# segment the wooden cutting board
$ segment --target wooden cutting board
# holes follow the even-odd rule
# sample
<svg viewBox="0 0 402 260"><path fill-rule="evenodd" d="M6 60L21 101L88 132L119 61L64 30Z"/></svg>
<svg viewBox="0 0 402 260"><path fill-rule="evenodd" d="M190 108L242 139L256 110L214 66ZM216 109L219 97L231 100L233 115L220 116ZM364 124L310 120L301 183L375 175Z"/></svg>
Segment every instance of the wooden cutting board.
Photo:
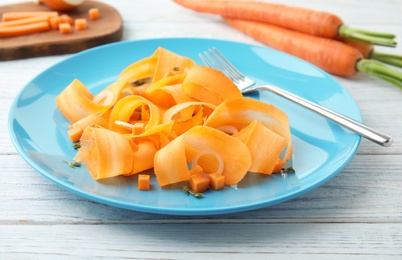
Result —
<svg viewBox="0 0 402 260"><path fill-rule="evenodd" d="M72 34L60 34L57 30L53 30L44 32L21 36L5 38L0 38L0 61L21 59L26 58L62 54L66 54L78 52L86 49L104 44L114 42L121 40L123 32L122 20L121 16L117 10L110 6L96 1L88 1L71 11L65 12L59 12L59 14L67 14L74 18L86 18L88 22L88 28L83 31L75 31L74 29ZM3 12L20 11L49 11L50 9L44 5L38 5L32 1L22 3L0 6L0 18ZM100 19L93 21L89 20L88 11L91 8L98 8L100 12Z"/></svg>

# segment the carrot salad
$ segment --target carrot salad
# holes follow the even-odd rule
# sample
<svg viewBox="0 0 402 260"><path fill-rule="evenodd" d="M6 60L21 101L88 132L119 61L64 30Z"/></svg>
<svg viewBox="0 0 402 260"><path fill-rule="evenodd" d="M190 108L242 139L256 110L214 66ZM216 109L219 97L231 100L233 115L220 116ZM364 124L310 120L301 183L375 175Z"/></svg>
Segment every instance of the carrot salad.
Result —
<svg viewBox="0 0 402 260"><path fill-rule="evenodd" d="M255 99L244 97L233 82L221 72L214 69L198 65L191 59L159 47L152 55L133 63L122 70L117 80L95 95L78 79L74 79L56 98L57 107L70 123L68 134L72 142L79 142L79 148L74 160L84 164L93 178L97 180L123 175L143 174L145 170L154 169L155 177L160 187L188 181L197 194L209 187L215 190L238 184L250 171L268 175L280 171L292 155L292 145L288 118L286 114L274 106ZM148 183L140 188L148 189Z"/></svg>

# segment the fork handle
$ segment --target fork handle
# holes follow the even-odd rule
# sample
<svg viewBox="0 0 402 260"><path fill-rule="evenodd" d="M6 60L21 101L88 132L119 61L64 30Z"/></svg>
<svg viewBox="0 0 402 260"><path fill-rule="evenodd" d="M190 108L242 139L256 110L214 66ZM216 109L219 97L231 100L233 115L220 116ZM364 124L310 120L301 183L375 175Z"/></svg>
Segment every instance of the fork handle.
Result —
<svg viewBox="0 0 402 260"><path fill-rule="evenodd" d="M267 90L294 102L319 114L349 129L367 139L385 147L391 146L392 142L392 137L384 133L382 133L348 117L314 103L293 94L282 89L269 85L265 85L257 87L249 88L242 93L258 90Z"/></svg>

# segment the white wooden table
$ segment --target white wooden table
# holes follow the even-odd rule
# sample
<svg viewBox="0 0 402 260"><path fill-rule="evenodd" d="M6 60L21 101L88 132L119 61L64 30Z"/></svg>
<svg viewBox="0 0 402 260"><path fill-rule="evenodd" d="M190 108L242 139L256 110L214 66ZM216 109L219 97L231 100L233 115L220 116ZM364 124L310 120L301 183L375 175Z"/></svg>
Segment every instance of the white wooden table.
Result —
<svg viewBox="0 0 402 260"><path fill-rule="evenodd" d="M194 217L154 215L116 208L96 203L73 194L48 181L30 167L15 150L9 137L7 122L9 108L17 93L39 73L69 56L62 55L4 62L0 62L0 224L0 259L25 258L29 259L86 258L193 259L332 259L336 258L359 259L402 259L402 90L378 79L362 74L347 79L335 77L337 81L347 89L358 103L365 123L394 136L392 147L384 148L363 139L356 155L343 171L323 186L296 199L264 209L228 215ZM118 0L103 1L119 10L124 20L124 40L146 39L160 37L197 37L225 39L255 44L260 44L225 25L219 17L191 12L167 0L136 1ZM279 2L330 11L342 17L347 24L371 30L394 32L402 42L402 3L392 0L372 0L360 1L338 0L271 0ZM390 52L402 54L401 45ZM17 0L2 0L1 4L13 3Z"/></svg>

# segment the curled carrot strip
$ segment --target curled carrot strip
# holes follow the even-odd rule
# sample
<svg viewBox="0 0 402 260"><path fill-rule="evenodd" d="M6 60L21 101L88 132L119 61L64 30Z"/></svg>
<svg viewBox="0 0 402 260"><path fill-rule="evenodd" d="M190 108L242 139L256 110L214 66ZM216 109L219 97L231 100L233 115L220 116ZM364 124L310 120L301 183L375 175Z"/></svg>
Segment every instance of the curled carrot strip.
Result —
<svg viewBox="0 0 402 260"><path fill-rule="evenodd" d="M174 121L173 127L173 131L174 131L176 135L180 135L196 125L204 125L204 118L207 118L212 112L215 108L215 106L211 104L202 102L185 102L176 105L166 110L163 116L163 121L166 122L170 121Z"/></svg>
<svg viewBox="0 0 402 260"><path fill-rule="evenodd" d="M109 110L114 104L121 96L121 94L125 87L125 83L122 81L117 81L113 83L103 90L103 93L108 93L111 98L106 104L103 99L97 100L93 98L95 98L92 94L82 82L76 79L74 79L56 98L56 104L61 113L71 122L73 123L81 119L94 113L98 113L102 114Z"/></svg>
<svg viewBox="0 0 402 260"><path fill-rule="evenodd" d="M207 120L205 125L216 128L223 126L233 126L239 131L244 128L257 119L262 124L287 140L286 150L284 154L280 159L277 166L275 166L275 171L280 168L289 160L292 155L292 144L289 121L287 115L281 110L272 105L250 98L239 98L237 99L231 99L227 100L217 107Z"/></svg>
<svg viewBox="0 0 402 260"><path fill-rule="evenodd" d="M241 141L246 144L250 151L252 160L252 163L248 171L260 173L269 174L273 173L276 169L275 167L278 162L280 155L285 148L288 143L287 139L274 132L264 125L256 120L254 121L234 135L233 136Z"/></svg>
<svg viewBox="0 0 402 260"><path fill-rule="evenodd" d="M186 162L192 162L199 150L208 149L213 150L222 156L224 167L222 173L225 177L225 185L235 185L243 179L247 172L251 164L251 156L248 147L237 139L211 127L203 126L195 126L180 136L175 139L163 148L156 152L154 160L154 168L157 179L160 186L164 186L183 181L189 180L190 173ZM203 168L212 168L210 163L215 161L206 161L198 160L198 164ZM219 164L216 160L216 170L219 170ZM172 171L174 168L174 174Z"/></svg>
<svg viewBox="0 0 402 260"><path fill-rule="evenodd" d="M189 96L185 95L181 85L187 75L186 73L176 75L167 77L156 82L150 85L146 90L144 97L160 107L167 109L168 108L176 104L181 103L184 101L190 101L191 99Z"/></svg>
<svg viewBox="0 0 402 260"><path fill-rule="evenodd" d="M136 148L136 147L129 138L127 138L120 134L103 128L87 127L82 136L80 142L81 146L75 158L74 158L77 162L81 162L85 165L92 176L96 180L123 175L130 173L132 171L133 163L133 147Z"/></svg>
<svg viewBox="0 0 402 260"><path fill-rule="evenodd" d="M153 168L160 186L164 186L190 180L191 165L203 169L203 173L213 176L215 189L222 188L222 184L227 185L237 185L249 171L267 174L279 171L292 155L292 146L289 123L286 114L274 106L254 99L244 98L234 83L220 71L197 65L190 59L159 47L152 55L129 65L120 73L117 80L94 96L80 80L73 80L56 98L57 107L71 123L68 134L72 142L80 140L81 146L75 159L84 163L95 180L121 175L128 176Z"/></svg>
<svg viewBox="0 0 402 260"><path fill-rule="evenodd" d="M81 137L82 134L87 127L94 126L99 126L105 128L108 126L109 121L108 119L109 113L106 114L94 113L77 121L71 125L70 124L68 133L70 138L72 142L78 142Z"/></svg>
<svg viewBox="0 0 402 260"><path fill-rule="evenodd" d="M183 83L183 90L191 97L197 100L217 105L221 103L225 100L235 98L241 98L242 94L235 84L225 75L221 72L217 70L208 67L202 66L195 66L190 69L186 78Z"/></svg>
<svg viewBox="0 0 402 260"><path fill-rule="evenodd" d="M127 134L132 133L133 129L117 123L115 122L122 122L127 123L132 125L136 122L142 122L144 125L144 132L158 125L161 121L162 113L160 109L155 105L146 99L140 96L135 95L131 95L123 98L118 101L113 108L109 120L109 129L121 133Z"/></svg>

